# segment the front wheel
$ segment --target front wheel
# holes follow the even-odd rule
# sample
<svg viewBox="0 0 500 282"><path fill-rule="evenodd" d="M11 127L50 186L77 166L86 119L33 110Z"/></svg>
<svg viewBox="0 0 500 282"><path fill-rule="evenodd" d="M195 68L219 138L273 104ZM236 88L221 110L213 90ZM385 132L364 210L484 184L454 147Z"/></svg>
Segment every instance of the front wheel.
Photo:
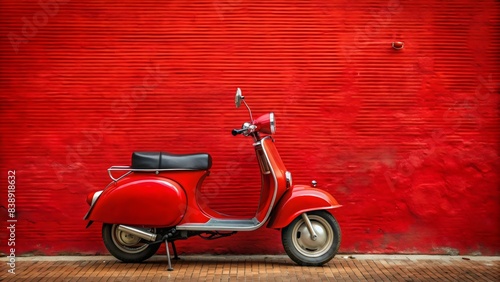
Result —
<svg viewBox="0 0 500 282"><path fill-rule="evenodd" d="M123 262L129 262L136 263L141 262L149 258L155 254L159 248L161 244L147 244L140 238L126 232L118 230L118 224L108 224L104 223L102 229L102 235L105 246L112 255Z"/></svg>
<svg viewBox="0 0 500 282"><path fill-rule="evenodd" d="M339 248L341 240L341 233L339 224L331 214L325 211L313 211L306 214L318 238L312 239L306 223L300 215L282 230L282 242L285 250L289 257L295 262L300 265L307 266L320 266L331 260L336 254Z"/></svg>

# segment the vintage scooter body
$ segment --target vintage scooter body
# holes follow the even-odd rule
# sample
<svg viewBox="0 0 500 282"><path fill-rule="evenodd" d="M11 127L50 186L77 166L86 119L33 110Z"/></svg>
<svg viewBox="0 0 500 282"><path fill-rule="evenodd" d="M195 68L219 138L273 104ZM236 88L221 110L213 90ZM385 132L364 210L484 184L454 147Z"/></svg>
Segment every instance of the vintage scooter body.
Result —
<svg viewBox="0 0 500 282"><path fill-rule="evenodd" d="M174 241L197 235L203 238L213 239L228 236L240 231L252 231L265 226L269 228L282 229L283 243L286 251L295 262L302 265L320 265L333 258L340 244L340 229L330 210L341 207L334 197L325 191L306 185L293 185L291 173L286 168L276 148L272 135L275 131L275 119L273 113L266 114L254 120L249 107L238 89L235 100L238 108L242 100L249 110L251 122L244 123L242 128L233 130L232 135L242 134L253 139L253 146L260 167L261 189L258 208L253 218L240 218L222 214L208 207L201 193L201 187L205 178L209 175L212 162L211 156L205 153L178 155L160 152L133 152L130 166L113 166L108 171L112 181L104 190L89 194L87 198L90 208L84 219L89 221L89 225L94 221L103 223L103 237L106 247L116 257L124 261L137 262L146 259L156 252L162 242L171 243L177 258ZM171 270L168 243L166 248Z"/></svg>

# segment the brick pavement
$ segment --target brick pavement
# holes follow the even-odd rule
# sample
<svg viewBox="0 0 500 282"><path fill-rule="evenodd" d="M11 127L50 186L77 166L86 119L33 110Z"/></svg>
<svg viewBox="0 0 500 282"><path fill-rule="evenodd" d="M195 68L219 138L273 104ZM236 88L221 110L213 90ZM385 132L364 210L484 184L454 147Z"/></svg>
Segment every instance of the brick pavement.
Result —
<svg viewBox="0 0 500 282"><path fill-rule="evenodd" d="M5 281L172 281L327 281L500 281L500 257L420 256L390 255L339 255L323 267L301 267L294 264L287 256L221 256L200 255L196 256L184 256L179 260L173 262L174 272L166 271L167 265L165 256L156 256L146 262L137 264L124 264L109 256L21 257L16 258L15 274L7 273L6 257L2 258L3 265L0 280Z"/></svg>

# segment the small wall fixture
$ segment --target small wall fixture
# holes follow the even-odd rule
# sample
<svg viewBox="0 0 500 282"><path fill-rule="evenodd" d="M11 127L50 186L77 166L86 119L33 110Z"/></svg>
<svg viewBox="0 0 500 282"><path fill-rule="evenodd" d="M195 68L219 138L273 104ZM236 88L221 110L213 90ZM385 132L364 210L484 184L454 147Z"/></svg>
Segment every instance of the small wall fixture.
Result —
<svg viewBox="0 0 500 282"><path fill-rule="evenodd" d="M400 50L403 49L404 45L404 42L398 41L396 42L392 42L392 48L396 50Z"/></svg>

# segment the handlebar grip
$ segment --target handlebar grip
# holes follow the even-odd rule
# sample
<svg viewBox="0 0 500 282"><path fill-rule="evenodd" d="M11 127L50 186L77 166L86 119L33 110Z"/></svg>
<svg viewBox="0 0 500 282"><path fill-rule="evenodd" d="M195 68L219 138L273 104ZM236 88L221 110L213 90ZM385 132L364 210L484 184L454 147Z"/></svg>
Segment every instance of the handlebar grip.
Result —
<svg viewBox="0 0 500 282"><path fill-rule="evenodd" d="M231 132L232 135L235 136L239 134L241 134L246 130L244 129L233 129Z"/></svg>

